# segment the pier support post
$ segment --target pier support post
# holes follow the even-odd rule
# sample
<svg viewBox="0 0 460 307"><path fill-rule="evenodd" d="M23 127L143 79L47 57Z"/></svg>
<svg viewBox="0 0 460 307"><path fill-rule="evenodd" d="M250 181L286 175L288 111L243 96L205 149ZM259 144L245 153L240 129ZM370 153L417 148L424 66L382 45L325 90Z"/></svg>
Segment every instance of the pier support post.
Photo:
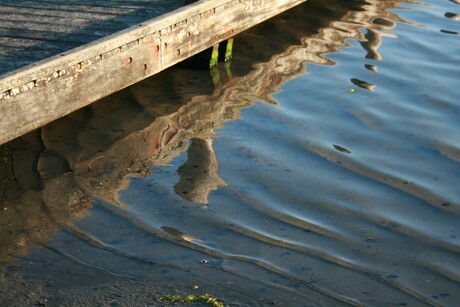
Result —
<svg viewBox="0 0 460 307"><path fill-rule="evenodd" d="M211 58L209 64L209 68L211 69L217 65L219 60L220 61L226 62L232 59L233 55L233 42L234 40L235 39L231 38L219 44L214 45L212 49Z"/></svg>
<svg viewBox="0 0 460 307"><path fill-rule="evenodd" d="M210 70L216 66L217 66L219 57L219 44L217 44L213 46L210 60L209 65Z"/></svg>
<svg viewBox="0 0 460 307"><path fill-rule="evenodd" d="M232 38L231 38L226 41L226 48L224 61L226 62L232 59L233 55L233 43L234 39Z"/></svg>

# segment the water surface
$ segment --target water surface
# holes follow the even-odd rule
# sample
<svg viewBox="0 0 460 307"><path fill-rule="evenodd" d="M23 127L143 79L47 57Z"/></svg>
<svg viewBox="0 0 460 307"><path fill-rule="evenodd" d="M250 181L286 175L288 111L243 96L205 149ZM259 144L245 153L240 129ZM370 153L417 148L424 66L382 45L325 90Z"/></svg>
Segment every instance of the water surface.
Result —
<svg viewBox="0 0 460 307"><path fill-rule="evenodd" d="M460 56L460 6L454 1L311 1L236 37L232 65L221 65L211 78L209 72L176 67L6 145L2 146L2 199L0 252L3 258L1 277L3 301L15 305L24 291L34 290L27 299L54 305L95 302L103 304L158 304L156 296L171 293L194 294L209 293L229 305L344 306L455 306L459 299L460 281L460 138L459 70ZM14 289L12 283L23 285L25 290Z"/></svg>

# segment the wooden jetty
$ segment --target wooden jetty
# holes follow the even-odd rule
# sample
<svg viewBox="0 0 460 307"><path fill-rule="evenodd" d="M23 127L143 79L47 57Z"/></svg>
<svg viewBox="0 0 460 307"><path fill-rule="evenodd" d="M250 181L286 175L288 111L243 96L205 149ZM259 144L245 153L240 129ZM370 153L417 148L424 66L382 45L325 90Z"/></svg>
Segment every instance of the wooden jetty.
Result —
<svg viewBox="0 0 460 307"><path fill-rule="evenodd" d="M193 3L108 36L4 74L0 76L0 145L33 130L115 92L146 78L223 41L306 0L203 0ZM6 1L10 6L13 15L15 7L13 1ZM92 1L82 1L83 4L90 5ZM46 21L47 15L42 16ZM105 2L95 1L100 4Z"/></svg>

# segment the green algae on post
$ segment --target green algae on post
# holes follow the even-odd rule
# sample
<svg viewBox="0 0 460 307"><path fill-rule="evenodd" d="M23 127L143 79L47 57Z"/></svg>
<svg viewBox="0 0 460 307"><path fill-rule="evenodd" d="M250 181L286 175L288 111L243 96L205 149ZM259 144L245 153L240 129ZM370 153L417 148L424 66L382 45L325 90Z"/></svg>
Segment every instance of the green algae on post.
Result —
<svg viewBox="0 0 460 307"><path fill-rule="evenodd" d="M182 303L186 303L203 302L207 304L208 306L217 307L224 307L223 303L218 301L215 297L213 297L208 294L204 294L202 295L170 295L164 296L157 298L157 301L161 303L161 302Z"/></svg>
<svg viewBox="0 0 460 307"><path fill-rule="evenodd" d="M219 44L217 44L213 46L213 48L210 61L209 68L211 69L216 66L217 66L218 62L219 52Z"/></svg>
<svg viewBox="0 0 460 307"><path fill-rule="evenodd" d="M231 39L228 39L226 45L225 58L225 62L226 62L232 59L233 55L233 38L229 38Z"/></svg>

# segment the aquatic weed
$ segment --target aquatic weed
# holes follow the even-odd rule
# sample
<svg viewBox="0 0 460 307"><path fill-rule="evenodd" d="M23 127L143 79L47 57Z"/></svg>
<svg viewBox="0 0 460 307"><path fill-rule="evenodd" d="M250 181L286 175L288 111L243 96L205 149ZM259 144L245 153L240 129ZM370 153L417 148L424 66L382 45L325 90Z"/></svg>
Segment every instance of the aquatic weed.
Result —
<svg viewBox="0 0 460 307"><path fill-rule="evenodd" d="M213 297L208 294L205 294L201 295L168 295L157 298L157 301L161 303L161 302L182 303L186 303L203 302L207 304L208 306L217 307L224 307L223 303L218 301L217 298Z"/></svg>

